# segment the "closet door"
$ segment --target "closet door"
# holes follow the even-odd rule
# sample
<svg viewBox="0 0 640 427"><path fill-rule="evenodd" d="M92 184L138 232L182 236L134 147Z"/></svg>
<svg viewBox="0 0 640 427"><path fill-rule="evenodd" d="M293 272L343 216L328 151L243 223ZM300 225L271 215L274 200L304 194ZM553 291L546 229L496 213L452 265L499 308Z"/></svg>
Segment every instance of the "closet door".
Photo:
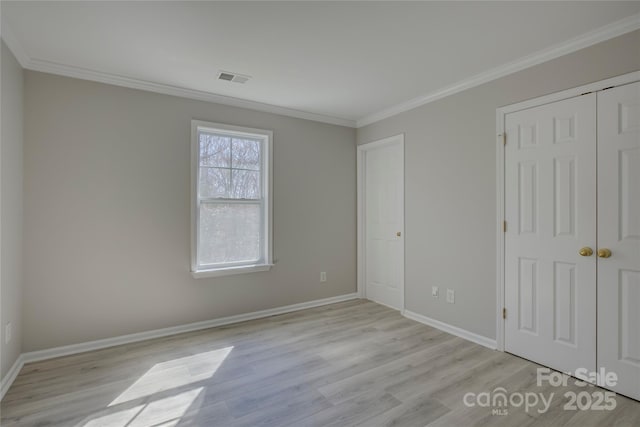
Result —
<svg viewBox="0 0 640 427"><path fill-rule="evenodd" d="M578 368L596 369L596 262L594 252L596 241L596 94L589 94L509 114L506 118L507 144L505 148L505 216L507 223L505 238L505 300L507 312L505 324L505 350L561 371L573 372Z"/></svg>
<svg viewBox="0 0 640 427"><path fill-rule="evenodd" d="M640 399L640 82L605 90L598 93L598 288L598 365L618 375L618 385L607 388L636 399Z"/></svg>

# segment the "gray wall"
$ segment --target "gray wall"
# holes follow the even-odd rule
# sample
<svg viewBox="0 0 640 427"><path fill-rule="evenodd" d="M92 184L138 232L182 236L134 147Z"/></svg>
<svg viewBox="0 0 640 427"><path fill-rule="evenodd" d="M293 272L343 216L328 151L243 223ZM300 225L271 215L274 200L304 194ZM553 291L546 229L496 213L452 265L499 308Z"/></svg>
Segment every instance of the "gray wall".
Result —
<svg viewBox="0 0 640 427"><path fill-rule="evenodd" d="M30 261L25 273L24 351L31 351L260 310L356 292L356 217L355 130L348 128L40 73L25 71L25 249ZM190 119L195 119L274 130L274 256L277 262L271 271L218 278L192 279L190 270ZM327 271L328 282L319 284L320 271Z"/></svg>
<svg viewBox="0 0 640 427"><path fill-rule="evenodd" d="M0 378L4 378L7 373L20 354L22 345L22 305L23 267L22 263L23 197L23 70L2 40L0 56L1 68L0 89L1 107L0 164L0 298L1 303L0 352L1 371ZM9 343L5 345L5 327L9 321L12 325L12 337Z"/></svg>
<svg viewBox="0 0 640 427"><path fill-rule="evenodd" d="M25 249L30 261L24 272L23 351L31 351L242 313L355 292L355 130L303 120L28 71L25 75ZM640 32L634 32L359 129L356 141L364 143L402 132L406 133L406 301L410 310L488 337L495 337L495 201L495 109L500 106L640 69ZM189 275L189 125L192 118L273 130L275 145L274 237L276 266L269 272L196 280ZM456 289L456 304L430 298L431 285ZM319 271L328 271L328 283L319 284ZM19 338L19 314L13 332ZM3 168L3 215L6 181ZM21 74L13 59L13 75Z"/></svg>
<svg viewBox="0 0 640 427"><path fill-rule="evenodd" d="M412 110L358 129L357 138L359 144L405 132L406 226L406 309L491 338L495 338L496 306L496 141L495 114L498 107L611 77L640 69L640 31L636 31ZM444 288L456 289L456 303L452 305L446 303ZM441 295L438 300L431 297L431 286L441 286Z"/></svg>

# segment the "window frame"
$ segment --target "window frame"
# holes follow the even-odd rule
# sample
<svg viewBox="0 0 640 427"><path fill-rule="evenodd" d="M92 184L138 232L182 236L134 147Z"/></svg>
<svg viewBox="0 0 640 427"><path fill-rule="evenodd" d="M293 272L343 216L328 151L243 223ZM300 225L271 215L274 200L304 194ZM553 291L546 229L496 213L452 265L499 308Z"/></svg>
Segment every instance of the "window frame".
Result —
<svg viewBox="0 0 640 427"><path fill-rule="evenodd" d="M191 273L194 278L202 278L263 271L268 271L273 265L272 249L273 233L273 205L272 201L273 185L273 131L251 128L197 120L191 120ZM258 201L261 205L261 232L262 246L261 251L262 255L261 259L254 263L235 262L220 264L198 265L199 227L200 223L199 214L201 201L199 195L200 149L199 135L201 131L239 136L262 140L261 163L261 182L262 198ZM219 201L211 203L229 203L240 204L244 203L257 204L253 200L217 198Z"/></svg>

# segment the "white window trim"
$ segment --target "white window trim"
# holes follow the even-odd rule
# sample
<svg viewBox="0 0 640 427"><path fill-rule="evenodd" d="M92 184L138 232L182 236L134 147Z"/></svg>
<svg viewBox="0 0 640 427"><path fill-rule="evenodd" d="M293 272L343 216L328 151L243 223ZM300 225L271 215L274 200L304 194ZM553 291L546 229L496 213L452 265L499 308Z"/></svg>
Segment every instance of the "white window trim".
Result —
<svg viewBox="0 0 640 427"><path fill-rule="evenodd" d="M191 273L194 278L218 277L230 275L263 271L268 271L273 265L273 202L272 198L273 190L273 131L243 127L196 120L191 120ZM264 220L263 259L259 264L248 264L236 266L228 265L205 269L199 268L197 261L198 235L198 198L199 146L198 131L203 129L213 132L218 131L234 133L240 136L260 137L264 139L262 172L263 192L263 216Z"/></svg>

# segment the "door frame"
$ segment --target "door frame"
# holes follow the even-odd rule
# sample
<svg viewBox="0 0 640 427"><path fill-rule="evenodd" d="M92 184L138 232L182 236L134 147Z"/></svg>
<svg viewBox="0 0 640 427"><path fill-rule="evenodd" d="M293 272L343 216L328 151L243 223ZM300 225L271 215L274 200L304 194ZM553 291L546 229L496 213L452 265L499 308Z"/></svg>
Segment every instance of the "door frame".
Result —
<svg viewBox="0 0 640 427"><path fill-rule="evenodd" d="M400 281L401 303L400 311L404 314L405 306L405 167L404 132L396 135L371 142L363 144L357 146L357 248L357 293L360 298L366 298L366 284L365 280L366 274L366 203L365 197L366 185L366 153L370 150L386 146L399 145L402 151L401 174L402 172L402 210L401 223L402 243L401 247L402 265Z"/></svg>
<svg viewBox="0 0 640 427"><path fill-rule="evenodd" d="M496 251L497 256L496 321L496 346L499 351L505 351L505 333L503 311L505 304L505 237L504 233L505 209L505 147L506 143L505 130L505 118L507 114L559 101L575 97L592 92L596 92L608 88L640 81L640 70L626 74L543 96L501 107L496 110L496 132L497 136L496 153L496 189L497 199L496 240L497 244Z"/></svg>

